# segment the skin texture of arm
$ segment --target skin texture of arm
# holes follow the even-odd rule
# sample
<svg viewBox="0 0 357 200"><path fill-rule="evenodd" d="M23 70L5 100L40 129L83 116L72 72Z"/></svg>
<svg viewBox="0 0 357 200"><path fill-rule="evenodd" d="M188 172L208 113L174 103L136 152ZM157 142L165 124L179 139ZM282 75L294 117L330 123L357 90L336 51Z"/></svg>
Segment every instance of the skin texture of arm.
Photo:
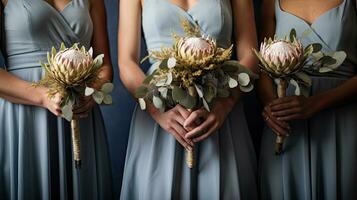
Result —
<svg viewBox="0 0 357 200"><path fill-rule="evenodd" d="M254 72L258 73L257 64L257 60L252 52L252 48L257 48L257 42L253 6L253 2L250 0L231 0L233 12L234 40L239 62ZM239 94L229 98L218 100L214 106L212 112L208 112L204 109L200 109L192 113L185 123L186 126L192 125L195 122L200 118L205 119L199 126L189 132L186 136L186 138L193 139L194 142L200 142L208 137L221 127L228 115L241 95L237 92Z"/></svg>

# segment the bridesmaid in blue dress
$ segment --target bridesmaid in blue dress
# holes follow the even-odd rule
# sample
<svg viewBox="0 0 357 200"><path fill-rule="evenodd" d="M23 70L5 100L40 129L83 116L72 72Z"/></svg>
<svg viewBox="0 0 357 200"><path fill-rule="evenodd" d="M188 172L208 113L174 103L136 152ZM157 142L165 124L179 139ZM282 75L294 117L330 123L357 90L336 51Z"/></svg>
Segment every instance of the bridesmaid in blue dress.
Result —
<svg viewBox="0 0 357 200"><path fill-rule="evenodd" d="M191 113L180 106L175 107L162 114L151 105L146 112L136 108L133 115L129 138L121 195L121 199L206 199L246 199L252 200L257 199L256 170L256 160L254 150L244 114L242 104L238 96L217 101L212 112L208 113L203 109ZM184 35L179 21L183 18L199 25L203 34L212 36L220 46L227 48L234 40L239 61L254 71L257 63L250 49L256 46L256 40L252 1L248 0L237 1L231 0L120 0L119 54L120 76L128 90L132 93L140 86L145 76L139 65L140 39L142 26L147 48L156 50L173 45L172 33ZM193 142L198 143L194 146L198 151L196 157L198 163L192 171L188 168L185 161L185 148L191 149ZM197 117L202 117L202 124L191 126L189 121L196 121ZM194 135L194 138L186 139L185 135ZM207 130L198 134L198 130ZM149 71L153 70L154 65Z"/></svg>
<svg viewBox="0 0 357 200"><path fill-rule="evenodd" d="M274 146L275 134L267 128L263 135L262 142L260 177L261 194L263 199L272 199L276 200L289 199L311 200L320 199L330 200L340 199L344 200L357 199L357 105L356 101L357 93L357 13L355 0L334 0L326 1L316 0L312 1L284 0L265 0L263 4L263 23L265 36L271 36L275 32L280 37L287 35L293 27L304 44L321 43L325 52L342 51L347 52L347 59L337 70L326 74L318 74L309 72L312 78L312 85L309 98L294 96L292 89L288 92L291 96L280 99L275 99L274 94L268 78L262 77L265 90L264 101L267 106L263 114L268 124L276 133L286 134L291 127L290 136L286 138L283 155L279 156L274 156Z"/></svg>
<svg viewBox="0 0 357 200"><path fill-rule="evenodd" d="M57 49L63 41L68 47L77 42L88 48L93 45L95 54L103 53L106 55L104 69L100 75L104 80L111 80L111 67L107 42L104 3L97 0L53 0L49 1L41 0L1 0L7 6L4 8L6 52L3 52L6 63L6 69L0 69L0 199L12 200L85 199L112 199L111 171L107 145L105 128L99 107L90 99L84 99L81 105L74 111L78 117L83 117L80 121L82 160L82 169L78 172L74 167L71 150L71 142L70 123L60 118L59 99L47 99L46 88L32 86L31 83L41 79L43 72L38 61L46 61L46 54L54 45ZM98 83L97 87L102 83Z"/></svg>

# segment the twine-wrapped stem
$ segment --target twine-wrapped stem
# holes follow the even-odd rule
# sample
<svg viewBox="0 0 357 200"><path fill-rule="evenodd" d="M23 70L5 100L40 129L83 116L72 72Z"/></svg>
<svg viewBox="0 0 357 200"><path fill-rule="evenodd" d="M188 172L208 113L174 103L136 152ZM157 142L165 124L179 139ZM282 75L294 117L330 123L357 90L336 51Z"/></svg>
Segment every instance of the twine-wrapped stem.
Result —
<svg viewBox="0 0 357 200"><path fill-rule="evenodd" d="M286 96L286 92L288 84L286 80L284 79L279 79L277 86L277 93L279 98L285 97ZM275 154L278 155L282 154L283 144L286 136L284 135L278 135L276 138L275 150Z"/></svg>
<svg viewBox="0 0 357 200"><path fill-rule="evenodd" d="M80 147L80 131L79 120L75 119L73 119L71 120L72 138L72 143L73 153L75 164L76 169L80 169L81 168L81 164Z"/></svg>

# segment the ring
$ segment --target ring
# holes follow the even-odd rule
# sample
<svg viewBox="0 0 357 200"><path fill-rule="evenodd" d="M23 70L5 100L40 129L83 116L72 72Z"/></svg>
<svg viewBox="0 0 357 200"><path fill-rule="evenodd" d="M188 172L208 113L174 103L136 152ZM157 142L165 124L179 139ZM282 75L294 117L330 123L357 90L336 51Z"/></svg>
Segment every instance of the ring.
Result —
<svg viewBox="0 0 357 200"><path fill-rule="evenodd" d="M269 121L270 119L270 117L268 115L265 119L265 121Z"/></svg>

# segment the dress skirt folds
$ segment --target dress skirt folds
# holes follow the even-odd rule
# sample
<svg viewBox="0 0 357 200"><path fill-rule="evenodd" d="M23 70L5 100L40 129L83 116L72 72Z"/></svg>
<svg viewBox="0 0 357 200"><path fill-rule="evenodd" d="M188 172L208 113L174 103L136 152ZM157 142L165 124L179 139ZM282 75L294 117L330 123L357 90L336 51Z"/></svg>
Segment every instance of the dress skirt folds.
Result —
<svg viewBox="0 0 357 200"><path fill-rule="evenodd" d="M44 108L15 104L0 98L0 199L20 200L77 199L112 199L112 189L111 170L105 128L99 107L94 107L87 118L80 120L81 138L82 168L78 172L74 167L72 156L70 124L61 118L56 117ZM39 61L45 61L47 52L54 46L58 48L63 41L68 46L77 42L89 48L93 29L89 11L89 2L85 0L74 0L60 13L44 1L40 0L9 0L5 10L6 53L7 69L9 73L25 81L35 82L41 79L43 71L39 65Z"/></svg>
<svg viewBox="0 0 357 200"><path fill-rule="evenodd" d="M157 200L179 199L186 200L191 199L214 200L222 199L253 200L257 199L256 174L256 158L241 101L233 109L221 128L217 132L195 146L197 164L191 171L187 166L185 160L185 150L175 139L172 135L160 127L147 112L136 108L133 115L129 138L121 195L121 200ZM216 39L219 45L226 48L230 46L232 35L232 11L230 0L210 0L200 1L187 12L166 0L145 0L142 15L143 29L148 49L156 49L173 45L172 33L183 35L183 31L180 25L180 19L186 19L199 25L204 35L208 35Z"/></svg>
<svg viewBox="0 0 357 200"><path fill-rule="evenodd" d="M344 200L357 199L357 173L356 169L357 159L357 101L346 102L341 106L330 108L315 115L310 120L302 120L291 122L292 132L285 142L283 155L279 156L274 156L274 147L275 135L269 128L264 132L262 140L262 149L260 161L260 183L262 199L287 200L315 200L319 199L330 200L340 199ZM289 33L291 28L296 28L298 36L306 35L301 38L304 44L317 43L323 44L323 51L327 52L344 50L347 54L347 59L336 71L326 74L311 74L312 78L311 96L338 87L350 78L357 74L357 29L356 25L357 19L355 1L345 0L338 6L328 11L316 20L313 24L309 25L301 19L289 13L282 11L278 0L276 0L276 31L280 38ZM293 95L293 89L288 92Z"/></svg>

